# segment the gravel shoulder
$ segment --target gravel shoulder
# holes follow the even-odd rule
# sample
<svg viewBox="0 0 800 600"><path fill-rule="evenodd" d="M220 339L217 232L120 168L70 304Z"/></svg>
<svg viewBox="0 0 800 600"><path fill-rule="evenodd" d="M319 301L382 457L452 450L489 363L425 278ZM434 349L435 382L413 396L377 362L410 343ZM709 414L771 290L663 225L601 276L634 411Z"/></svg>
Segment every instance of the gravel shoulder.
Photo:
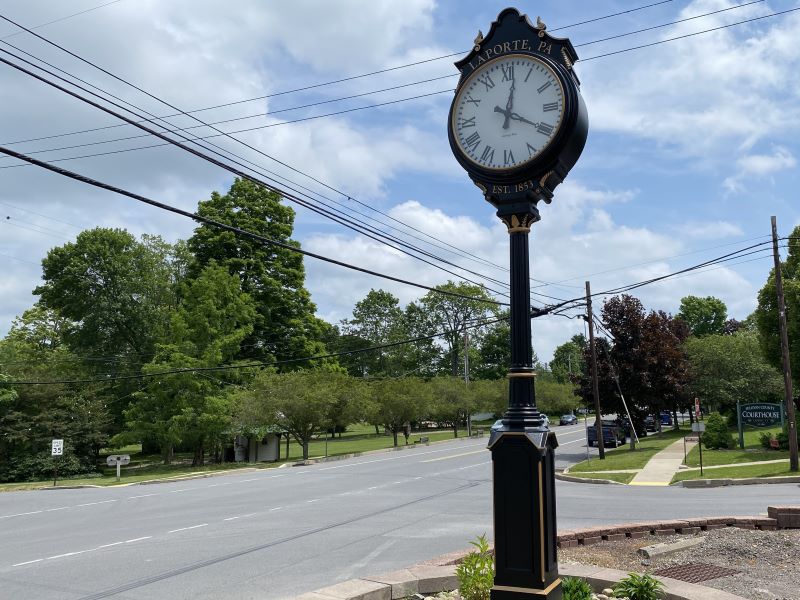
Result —
<svg viewBox="0 0 800 600"><path fill-rule="evenodd" d="M753 600L800 600L800 530L761 531L730 527L703 532L693 535L655 536L567 548L559 550L559 564L581 563L628 571L652 573L662 568L693 563L699 563L739 570L736 574L700 582L700 584L729 592ZM704 537L702 545L665 556L644 559L636 552L640 548L658 543L668 543L695 537Z"/></svg>

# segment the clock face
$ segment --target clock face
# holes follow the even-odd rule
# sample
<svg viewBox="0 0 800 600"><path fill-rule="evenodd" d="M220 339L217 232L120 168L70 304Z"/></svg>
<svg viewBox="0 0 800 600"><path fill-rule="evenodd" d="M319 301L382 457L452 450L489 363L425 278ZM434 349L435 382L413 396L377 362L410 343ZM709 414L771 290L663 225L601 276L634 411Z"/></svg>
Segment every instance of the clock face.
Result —
<svg viewBox="0 0 800 600"><path fill-rule="evenodd" d="M557 134L564 115L564 90L553 69L533 56L512 54L492 60L474 71L464 82L455 99L451 124L453 135L464 156L477 165L485 169L500 171L514 169L534 159L541 154Z"/></svg>

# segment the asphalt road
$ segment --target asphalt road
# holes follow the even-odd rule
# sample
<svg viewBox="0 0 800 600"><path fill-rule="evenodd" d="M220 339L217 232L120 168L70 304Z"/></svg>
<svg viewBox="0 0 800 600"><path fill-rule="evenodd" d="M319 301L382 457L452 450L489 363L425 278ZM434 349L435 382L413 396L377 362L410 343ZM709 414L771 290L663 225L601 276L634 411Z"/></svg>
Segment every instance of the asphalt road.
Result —
<svg viewBox="0 0 800 600"><path fill-rule="evenodd" d="M485 438L450 442L308 466L256 471L182 482L110 488L0 493L0 598L38 600L272 599L284 598L350 578L394 570L468 545L468 541L485 532L491 535L490 459ZM557 482L559 527L564 528L637 520L711 515L764 513L768 503L797 503L798 485L747 486L732 488L696 489L607 486ZM562 465L585 457L583 424L554 428L561 444L558 461Z"/></svg>

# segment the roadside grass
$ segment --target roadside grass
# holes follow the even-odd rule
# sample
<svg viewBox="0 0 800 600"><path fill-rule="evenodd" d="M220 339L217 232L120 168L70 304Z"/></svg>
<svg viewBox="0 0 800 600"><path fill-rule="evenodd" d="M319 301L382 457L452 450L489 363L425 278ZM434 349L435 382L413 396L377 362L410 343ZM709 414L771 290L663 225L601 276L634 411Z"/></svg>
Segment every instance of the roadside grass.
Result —
<svg viewBox="0 0 800 600"><path fill-rule="evenodd" d="M778 427L758 429L745 429L744 434L745 449L738 448L738 434L737 430L731 430L737 445L734 449L720 449L714 450L703 448L703 466L711 466L727 464L734 464L748 462L767 461L781 459L788 459L789 455L788 450L766 450L760 445L759 436L766 431L776 435L782 428ZM696 445L688 454L686 464L691 467L699 467L700 463L699 456L699 449Z"/></svg>
<svg viewBox="0 0 800 600"><path fill-rule="evenodd" d="M593 458L588 461L583 461L570 467L569 473L594 472L607 470L640 469L649 461L652 456L689 432L688 424L678 429L664 429L661 434L651 434L646 438L642 438L636 449L631 451L628 444L615 449L606 449L605 459Z"/></svg>
<svg viewBox="0 0 800 600"><path fill-rule="evenodd" d="M96 475L73 478L58 478L58 487L66 487L79 485L106 486L123 485L150 480L174 478L241 469L256 469L275 468L286 462L286 445L284 441L280 446L280 461L272 463L212 463L199 467L191 467L191 453L175 453L172 465L162 465L161 455L142 455L140 445L131 445L116 449L104 449L100 454L101 467ZM373 450L393 448L393 436L382 432L376 435L373 426L358 424L349 427L347 432L342 433L342 437L329 438L327 444L327 457ZM8 483L0 483L0 492L36 489L52 487L52 479L39 481ZM428 437L430 442L453 439L453 429L413 432L409 439L409 447L422 437ZM131 458L130 464L121 468L121 482L116 482L116 468L106 467L105 460L109 454L129 454ZM309 458L320 458L326 456L324 436L309 443ZM302 447L291 438L289 445L289 463L302 459ZM405 438L402 434L398 436L398 446L405 446ZM489 427L473 427L473 432L483 428L485 438L488 434ZM459 438L466 438L467 431L459 429Z"/></svg>
<svg viewBox="0 0 800 600"><path fill-rule="evenodd" d="M621 483L628 484L637 473L615 473L593 472L581 472L574 475L577 477L593 479L602 479L615 481ZM573 475L572 469L568 475Z"/></svg>
<svg viewBox="0 0 800 600"><path fill-rule="evenodd" d="M700 471L682 471L677 473L672 479L672 483L680 481L696 479L737 479L757 477L771 477L797 475L799 473L790 471L789 462L787 458L786 462L757 465L718 468L705 471L703 476L700 475Z"/></svg>

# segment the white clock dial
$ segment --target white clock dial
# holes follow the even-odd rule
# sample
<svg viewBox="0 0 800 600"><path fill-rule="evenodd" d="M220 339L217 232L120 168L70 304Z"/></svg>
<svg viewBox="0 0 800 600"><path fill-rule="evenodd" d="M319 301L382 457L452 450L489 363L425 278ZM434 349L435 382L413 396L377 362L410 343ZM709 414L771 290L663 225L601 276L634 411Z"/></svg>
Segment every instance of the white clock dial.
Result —
<svg viewBox="0 0 800 600"><path fill-rule="evenodd" d="M540 155L557 134L564 115L564 89L552 68L534 57L520 54L512 54L495 59L476 69L464 82L455 100L451 125L454 137L463 154L474 163L486 169L502 171L518 167Z"/></svg>

